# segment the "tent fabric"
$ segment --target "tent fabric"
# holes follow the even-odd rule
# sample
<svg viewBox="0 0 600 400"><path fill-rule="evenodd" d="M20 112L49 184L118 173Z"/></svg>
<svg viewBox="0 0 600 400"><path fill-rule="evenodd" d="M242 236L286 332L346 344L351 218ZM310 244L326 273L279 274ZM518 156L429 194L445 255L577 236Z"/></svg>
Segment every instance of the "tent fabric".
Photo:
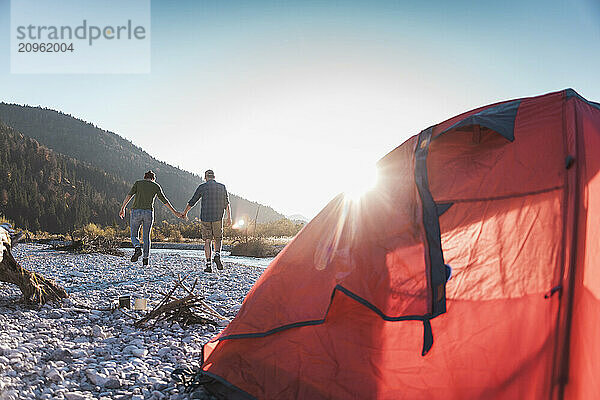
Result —
<svg viewBox="0 0 600 400"><path fill-rule="evenodd" d="M569 89L541 96L508 101L469 111L429 128L406 141L378 162L379 178L376 188L355 202L339 196L332 200L271 263L246 297L240 311L226 329L203 347L203 371L247 398L268 399L516 399L579 399L600 398L600 380L594 379L600 363L600 200L600 109ZM449 281L447 264L452 271Z"/></svg>
<svg viewBox="0 0 600 400"><path fill-rule="evenodd" d="M600 216L600 158L597 153L600 148L600 108L598 104L578 99L570 104L567 110L568 129L577 133L575 142L570 145L576 149L575 166L568 170L579 176L574 185L575 205L573 212L578 222L571 227L570 238L573 243L573 249L569 255L573 266L570 275L569 287L570 292L566 299L571 301L567 324L569 338L564 357L568 364L562 368L560 379L566 382L564 388L565 398L579 398L583 399L600 398L600 384L598 378L598 363L600 359L600 294Z"/></svg>

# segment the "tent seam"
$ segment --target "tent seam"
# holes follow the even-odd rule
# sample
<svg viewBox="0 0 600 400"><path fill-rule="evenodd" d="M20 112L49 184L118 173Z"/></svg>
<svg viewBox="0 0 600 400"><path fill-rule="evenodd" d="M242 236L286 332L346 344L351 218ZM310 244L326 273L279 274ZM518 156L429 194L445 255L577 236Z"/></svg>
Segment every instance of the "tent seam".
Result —
<svg viewBox="0 0 600 400"><path fill-rule="evenodd" d="M421 132L418 136L414 157L415 166L414 173L415 181L422 207L422 224L425 236L424 244L426 245L425 258L426 268L427 266L426 275L431 296L429 305L431 314L441 314L446 312L445 295L446 275L444 258L441 241L441 234L437 207L429 188L427 161L432 135L433 127L429 127Z"/></svg>
<svg viewBox="0 0 600 400"><path fill-rule="evenodd" d="M413 315L393 317L387 315L374 305L367 300L338 284L334 288L332 293L330 302L323 318L321 319L302 321L284 325L261 332L236 334L228 335L221 338L218 337L209 341L211 342L238 339L261 338L290 329L307 326L313 326L323 324L326 319L333 301L336 291L339 291L354 300L366 307L372 311L384 320L389 322L412 321L422 321L429 320L436 317L442 313L433 314L429 313L421 315Z"/></svg>

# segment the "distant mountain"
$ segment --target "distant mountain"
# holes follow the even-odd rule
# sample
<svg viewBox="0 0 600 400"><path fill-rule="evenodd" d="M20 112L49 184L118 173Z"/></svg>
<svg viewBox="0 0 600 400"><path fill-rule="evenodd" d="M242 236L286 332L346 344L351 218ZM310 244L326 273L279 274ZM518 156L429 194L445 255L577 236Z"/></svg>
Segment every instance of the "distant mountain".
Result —
<svg viewBox="0 0 600 400"><path fill-rule="evenodd" d="M128 185L103 171L63 155L58 154L28 137L0 123L0 214L14 221L19 228L34 231L45 231L59 233L64 233L92 222L103 225L111 225L119 223L117 212L121 200L116 195L128 190Z"/></svg>
<svg viewBox="0 0 600 400"><path fill-rule="evenodd" d="M131 142L114 133L101 129L94 125L64 113L44 108L0 103L0 121L57 152L111 174L125 187L117 197L124 198L130 186L137 180L142 178L145 171L151 169L157 174L157 182L161 184L166 195L176 208L182 208L189 200L196 188L202 181L201 177L159 161ZM256 210L260 207L258 223L278 220L285 217L270 207L230 194L233 217L256 215ZM156 210L158 220L175 218L166 208L157 205ZM196 206L190 213L191 218L199 216L200 207Z"/></svg>
<svg viewBox="0 0 600 400"><path fill-rule="evenodd" d="M306 223L310 221L308 218L300 214L294 214L292 215L286 216L286 218L294 222L299 222Z"/></svg>

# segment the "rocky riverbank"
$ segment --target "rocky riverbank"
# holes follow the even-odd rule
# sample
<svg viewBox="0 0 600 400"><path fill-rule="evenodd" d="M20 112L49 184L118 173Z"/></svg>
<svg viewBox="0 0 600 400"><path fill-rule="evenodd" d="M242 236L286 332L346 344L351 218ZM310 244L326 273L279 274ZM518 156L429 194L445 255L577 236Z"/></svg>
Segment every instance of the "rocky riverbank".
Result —
<svg viewBox="0 0 600 400"><path fill-rule="evenodd" d="M100 311L92 309L110 308L112 302L121 295L148 299L150 308L162 298L161 291L173 286L178 275L199 279L199 292L210 306L229 319L234 318L246 294L262 272L262 268L226 263L223 271L210 274L202 273L204 258L187 257L175 254L152 254L148 268L129 261L129 254L123 257L94 254L71 254L47 250L49 246L34 244L23 244L14 249L15 258L26 268L39 272L63 285L71 297L60 307L29 308L17 303L20 293L16 287L0 283L0 399L105 399L167 399L212 398L201 389L188 395L170 379L170 373L177 367L199 365L202 345L218 333L222 326L194 326L184 329L176 324L170 326L165 324L146 330L133 328L133 320L119 311ZM130 311L139 318L144 311Z"/></svg>

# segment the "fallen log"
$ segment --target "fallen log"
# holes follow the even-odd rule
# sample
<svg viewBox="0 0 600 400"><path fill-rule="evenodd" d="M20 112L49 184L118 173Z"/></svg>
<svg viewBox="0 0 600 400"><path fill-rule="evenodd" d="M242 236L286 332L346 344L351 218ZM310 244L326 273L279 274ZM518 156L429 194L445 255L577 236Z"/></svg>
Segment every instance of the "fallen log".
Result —
<svg viewBox="0 0 600 400"><path fill-rule="evenodd" d="M34 272L24 269L14 258L11 253L12 243L12 238L18 237L13 233L11 239L11 233L6 226L0 226L0 281L12 284L18 286L23 296L23 302L31 304L43 304L49 301L59 300L68 297L66 291L54 281Z"/></svg>

